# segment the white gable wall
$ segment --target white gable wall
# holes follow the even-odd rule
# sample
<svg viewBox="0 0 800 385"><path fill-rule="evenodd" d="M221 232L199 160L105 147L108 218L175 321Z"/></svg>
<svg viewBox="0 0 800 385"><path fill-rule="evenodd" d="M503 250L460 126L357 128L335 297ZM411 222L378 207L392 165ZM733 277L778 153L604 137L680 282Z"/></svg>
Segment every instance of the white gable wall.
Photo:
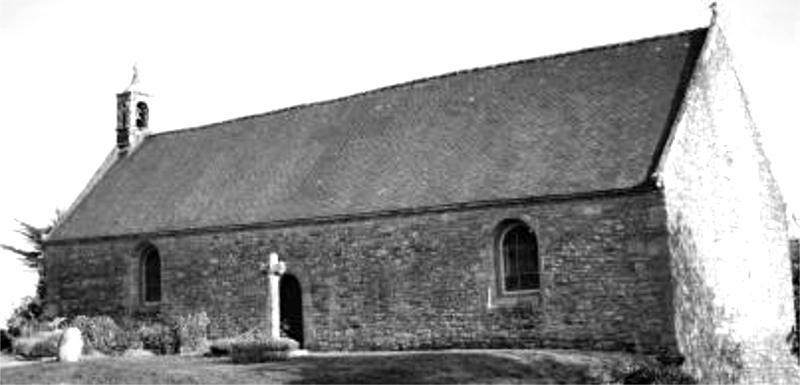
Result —
<svg viewBox="0 0 800 385"><path fill-rule="evenodd" d="M784 202L759 143L757 130L751 118L722 33L718 26L712 26L677 121L673 137L663 158L658 177L665 193L675 286L676 330L680 349L687 359L687 367L704 382L798 382L797 362L790 354L785 338L793 323L792 294Z"/></svg>

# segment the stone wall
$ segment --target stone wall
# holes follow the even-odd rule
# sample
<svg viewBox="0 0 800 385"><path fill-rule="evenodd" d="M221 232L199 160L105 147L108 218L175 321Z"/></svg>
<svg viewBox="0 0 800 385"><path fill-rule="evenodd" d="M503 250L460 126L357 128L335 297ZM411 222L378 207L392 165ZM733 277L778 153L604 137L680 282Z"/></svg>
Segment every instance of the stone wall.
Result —
<svg viewBox="0 0 800 385"><path fill-rule="evenodd" d="M524 346L636 350L650 352L675 352L665 212L661 192L651 191L559 201L531 202L322 223L210 233L153 236L146 240L157 247L162 259L163 300L159 310L175 314L205 310L212 320L212 336L230 335L267 322L267 280L258 269L272 251L287 262L288 273L297 276L302 286L306 347L321 350L346 350ZM139 308L136 291L137 248L144 239L129 238L76 244L50 245L47 249L48 291L64 313L108 313L121 316ZM498 294L495 267L497 225L509 218L525 221L537 233L543 274L541 291L512 297Z"/></svg>
<svg viewBox="0 0 800 385"><path fill-rule="evenodd" d="M792 281L794 300L794 312L795 320L793 354L797 356L798 362L800 362L800 239L794 238L790 240L790 253L792 272Z"/></svg>
<svg viewBox="0 0 800 385"><path fill-rule="evenodd" d="M674 259L672 269L676 285L675 297L677 337L681 352L687 357L687 367L703 382L757 382L761 383L798 382L797 369L793 365L785 339L793 323L791 280L786 234L785 207L759 143L758 133L748 112L746 101L731 63L731 58L719 27L713 26L710 32L691 84L660 174L660 181L664 187L670 235L669 244Z"/></svg>

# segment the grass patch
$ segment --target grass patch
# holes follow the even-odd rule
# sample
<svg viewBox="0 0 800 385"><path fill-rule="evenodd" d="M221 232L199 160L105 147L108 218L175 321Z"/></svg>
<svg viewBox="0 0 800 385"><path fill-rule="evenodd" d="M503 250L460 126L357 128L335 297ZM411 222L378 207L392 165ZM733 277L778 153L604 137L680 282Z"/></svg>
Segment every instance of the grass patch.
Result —
<svg viewBox="0 0 800 385"><path fill-rule="evenodd" d="M240 366L231 364L227 358L208 358L185 356L153 356L138 358L109 357L85 360L75 363L46 362L6 368L2 370L2 383L27 384L57 384L61 383L80 384L211 384L290 383L293 379L286 371L278 370L273 373L255 373Z"/></svg>
<svg viewBox="0 0 800 385"><path fill-rule="evenodd" d="M384 353L374 354L329 354L298 357L288 361L251 364L234 364L228 357L160 356L135 358L113 357L87 360L76 363L40 363L3 369L3 383L27 383L118 384L129 383L150 384L154 383L177 384L197 383L210 384L232 383L237 384L260 383L356 383L360 384L413 383L605 383L605 370L621 363L613 358L605 361L574 352L540 354L523 351L446 351L441 352ZM589 358L576 360L576 355Z"/></svg>

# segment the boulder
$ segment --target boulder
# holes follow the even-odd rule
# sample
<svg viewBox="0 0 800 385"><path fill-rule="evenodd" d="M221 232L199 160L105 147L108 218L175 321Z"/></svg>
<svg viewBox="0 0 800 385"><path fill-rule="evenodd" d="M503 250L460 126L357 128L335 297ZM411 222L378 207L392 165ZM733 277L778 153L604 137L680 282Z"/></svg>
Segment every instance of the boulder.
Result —
<svg viewBox="0 0 800 385"><path fill-rule="evenodd" d="M84 343L80 330L75 327L69 327L64 332L59 344L58 356L60 361L65 362L76 362L80 359Z"/></svg>

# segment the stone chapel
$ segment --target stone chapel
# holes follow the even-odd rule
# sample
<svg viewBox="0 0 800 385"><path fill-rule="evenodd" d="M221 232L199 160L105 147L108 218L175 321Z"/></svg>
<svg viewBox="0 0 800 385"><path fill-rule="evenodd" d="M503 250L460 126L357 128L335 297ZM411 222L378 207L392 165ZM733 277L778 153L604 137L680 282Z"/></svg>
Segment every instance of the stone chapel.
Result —
<svg viewBox="0 0 800 385"><path fill-rule="evenodd" d="M229 336L257 326L282 331L309 350L421 349L514 347L622 350L682 357L690 371L709 381L721 376L721 370L739 370L745 380L774 382L797 376L785 339L794 317L784 202L772 177L720 28L713 23L709 27L432 77L345 97L187 129L150 134L149 112L157 107L135 75L130 87L117 95L116 145L46 242L47 298L64 314L104 314L120 317L141 314L181 314L206 310L212 336Z"/></svg>

